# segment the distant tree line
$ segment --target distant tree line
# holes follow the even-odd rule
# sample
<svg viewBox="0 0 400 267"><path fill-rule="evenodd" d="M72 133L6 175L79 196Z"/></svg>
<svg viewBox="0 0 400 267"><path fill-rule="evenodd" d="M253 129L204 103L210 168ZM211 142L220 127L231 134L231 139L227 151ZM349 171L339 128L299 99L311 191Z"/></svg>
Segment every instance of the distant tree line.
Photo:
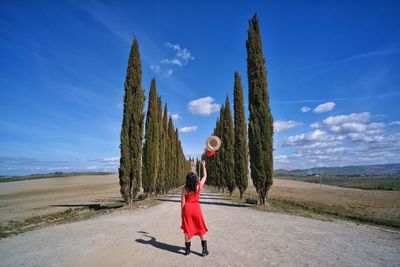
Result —
<svg viewBox="0 0 400 267"><path fill-rule="evenodd" d="M202 159L207 161L208 169L208 184L217 188L221 191L228 190L231 195L236 186L240 193L241 199L248 186L248 164L250 161L251 178L259 197L261 205L265 204L267 198L267 194L273 182L272 178L273 170L273 120L269 104L269 95L267 83L267 73L265 67L265 59L263 55L261 38L258 17L255 15L249 22L248 38L246 42L247 54L247 66L249 107L249 123L247 129L244 108L243 90L242 87L241 78L238 72L234 72L234 119L232 122L232 114L228 95L226 98L225 104L221 106L220 113L212 134L221 138L222 144L220 149L215 156L209 157L203 154Z"/></svg>
<svg viewBox="0 0 400 267"><path fill-rule="evenodd" d="M189 161L185 159L181 143L179 139L178 130L174 126L172 118L168 114L167 103L162 110L162 100L157 91L155 79L152 79L148 99L148 106L146 116L144 112L145 100L146 98L141 84L142 74L138 40L134 37L129 57L125 84L124 105L120 148L121 154L119 172L120 191L126 203L131 205L133 200L137 195L141 187L146 195L161 194L168 193L168 191L184 183L184 175L190 168Z"/></svg>

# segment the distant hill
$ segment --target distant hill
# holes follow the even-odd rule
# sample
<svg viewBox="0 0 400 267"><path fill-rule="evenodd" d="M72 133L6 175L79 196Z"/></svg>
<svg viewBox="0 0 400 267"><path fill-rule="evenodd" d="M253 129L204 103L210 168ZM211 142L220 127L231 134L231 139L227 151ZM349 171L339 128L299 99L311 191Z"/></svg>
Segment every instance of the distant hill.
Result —
<svg viewBox="0 0 400 267"><path fill-rule="evenodd" d="M278 169L274 171L274 177L285 176L318 176L316 175L325 176L381 176L400 176L400 164L382 164L380 165L364 165L356 166L334 167L318 167L307 169L298 169L292 170Z"/></svg>
<svg viewBox="0 0 400 267"><path fill-rule="evenodd" d="M58 172L54 172L56 173L40 174L34 174L22 176L1 176L0 174L0 183L9 182L19 181L37 179L53 178L62 177L78 176L83 175L102 175L113 174L110 172L74 172L68 173Z"/></svg>

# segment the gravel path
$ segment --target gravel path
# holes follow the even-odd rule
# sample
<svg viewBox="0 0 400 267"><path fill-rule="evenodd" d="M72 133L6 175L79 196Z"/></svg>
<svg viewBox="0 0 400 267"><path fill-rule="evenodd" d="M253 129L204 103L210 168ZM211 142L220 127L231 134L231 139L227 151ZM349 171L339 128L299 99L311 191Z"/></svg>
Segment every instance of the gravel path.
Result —
<svg viewBox="0 0 400 267"><path fill-rule="evenodd" d="M183 256L183 236L180 229L180 208L178 195L172 195L164 199L161 204L150 208L132 211L125 210L87 220L44 228L0 240L0 266L175 266L400 266L400 232L367 225L358 225L344 221L328 222L276 213L258 211L247 207L242 207L224 200L221 196L204 191L201 196L203 213L209 230L208 238L210 255L204 258L200 257L201 247L200 240L196 237L192 239L192 255Z"/></svg>

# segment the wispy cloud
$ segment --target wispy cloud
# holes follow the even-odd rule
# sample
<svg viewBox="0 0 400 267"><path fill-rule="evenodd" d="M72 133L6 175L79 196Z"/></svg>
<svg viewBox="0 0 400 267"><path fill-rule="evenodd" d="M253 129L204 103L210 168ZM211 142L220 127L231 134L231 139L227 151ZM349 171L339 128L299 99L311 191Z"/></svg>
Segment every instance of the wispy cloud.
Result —
<svg viewBox="0 0 400 267"><path fill-rule="evenodd" d="M169 48L170 48L177 52L176 53L175 57L171 59L166 58L161 61L162 64L170 64L174 65L183 66L188 64L190 60L194 60L195 59L192 55L190 51L186 48L183 48L183 50L179 44L172 44L168 42L165 45Z"/></svg>
<svg viewBox="0 0 400 267"><path fill-rule="evenodd" d="M274 121L274 130L276 133L290 129L299 126L303 124L301 122L297 122L292 120L287 121L281 120L276 120L278 121Z"/></svg>
<svg viewBox="0 0 400 267"><path fill-rule="evenodd" d="M390 123L388 124L390 125L400 125L400 121L394 121Z"/></svg>
<svg viewBox="0 0 400 267"><path fill-rule="evenodd" d="M155 65L151 65L150 68L152 70L156 73L161 75L161 76L165 78L169 78L173 73L175 69L173 68L174 66L178 67L182 67L188 65L190 61L192 61L195 59L187 48L181 48L181 45L177 44L173 44L169 42L168 41L165 45L166 47L175 52L174 56L170 58L165 58L161 60L159 64Z"/></svg>
<svg viewBox="0 0 400 267"><path fill-rule="evenodd" d="M184 127L179 130L180 132L184 133L188 133L197 131L197 126L187 126L189 127Z"/></svg>
<svg viewBox="0 0 400 267"><path fill-rule="evenodd" d="M323 113L333 110L336 104L333 102L328 102L326 103L318 105L316 108L314 108L313 112L316 113Z"/></svg>
<svg viewBox="0 0 400 267"><path fill-rule="evenodd" d="M312 109L306 106L304 106L301 108L301 112L305 113L306 112L310 111Z"/></svg>
<svg viewBox="0 0 400 267"><path fill-rule="evenodd" d="M160 66L158 65L151 65L150 68L152 70L156 73L160 73Z"/></svg>
<svg viewBox="0 0 400 267"><path fill-rule="evenodd" d="M189 111L193 114L205 116L209 115L215 112L218 112L221 106L220 104L214 103L215 99L210 96L205 97L197 99L189 102L188 107Z"/></svg>
<svg viewBox="0 0 400 267"><path fill-rule="evenodd" d="M344 63L353 61L361 59L366 59L375 57L388 56L393 55L400 54L400 48L390 48L388 49L380 49L363 53L358 54L344 58L343 58L336 60L328 61L315 64L312 65L312 67L315 67L323 65L339 63Z"/></svg>
<svg viewBox="0 0 400 267"><path fill-rule="evenodd" d="M392 49L382 49L368 52L359 54L345 58L339 60L336 62L346 62L359 59L375 57L382 56L387 56L391 55L400 54L400 48L394 48Z"/></svg>
<svg viewBox="0 0 400 267"><path fill-rule="evenodd" d="M336 101L334 102L343 101L366 100L375 99L383 99L398 96L400 95L400 89L396 89L392 91L391 92L373 96L373 95L362 96L352 97L344 97L328 99L308 99L288 100L271 100L270 102L273 104L297 104L314 103L319 102ZM304 107L307 108L309 107Z"/></svg>

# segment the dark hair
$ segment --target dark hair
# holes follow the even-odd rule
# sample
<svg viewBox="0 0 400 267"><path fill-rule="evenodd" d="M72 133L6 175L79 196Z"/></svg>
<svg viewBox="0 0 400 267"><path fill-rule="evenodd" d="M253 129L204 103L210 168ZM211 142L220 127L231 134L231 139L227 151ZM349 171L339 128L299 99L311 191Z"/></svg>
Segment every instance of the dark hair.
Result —
<svg viewBox="0 0 400 267"><path fill-rule="evenodd" d="M193 193L197 191L197 185L199 180L197 175L193 172L189 172L186 177L186 181L185 186L186 191L190 193L193 192Z"/></svg>

